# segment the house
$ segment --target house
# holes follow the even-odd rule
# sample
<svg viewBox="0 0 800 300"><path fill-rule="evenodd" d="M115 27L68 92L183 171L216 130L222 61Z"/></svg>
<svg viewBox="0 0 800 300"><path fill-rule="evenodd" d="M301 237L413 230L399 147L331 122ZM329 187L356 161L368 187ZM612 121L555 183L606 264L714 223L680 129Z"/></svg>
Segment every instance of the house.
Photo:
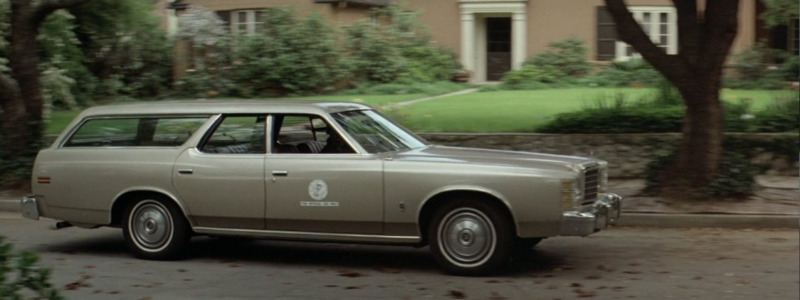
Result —
<svg viewBox="0 0 800 300"><path fill-rule="evenodd" d="M637 55L631 47L617 39L613 20L605 9L604 0L402 0L408 9L420 12L417 20L430 29L431 36L436 43L458 52L463 67L472 73L472 82L497 81L508 71L520 67L525 60L535 54L544 52L552 41L562 40L572 37L585 41L589 50L588 59L599 64L614 60L625 60ZM178 11L191 6L201 6L214 11L229 25L232 32L237 33L253 31L261 23L261 10L277 7L291 7L301 15L316 12L322 14L329 21L343 26L370 17L370 10L375 7L384 7L398 1L392 0L173 0L170 7ZM797 52L797 22L781 30L766 29L757 16L765 8L758 0L740 0L738 35L734 43L732 53L738 53L755 45L759 40L767 39L772 47ZM678 52L677 23L677 13L670 0L626 0L630 10L643 26L654 41L668 53Z"/></svg>

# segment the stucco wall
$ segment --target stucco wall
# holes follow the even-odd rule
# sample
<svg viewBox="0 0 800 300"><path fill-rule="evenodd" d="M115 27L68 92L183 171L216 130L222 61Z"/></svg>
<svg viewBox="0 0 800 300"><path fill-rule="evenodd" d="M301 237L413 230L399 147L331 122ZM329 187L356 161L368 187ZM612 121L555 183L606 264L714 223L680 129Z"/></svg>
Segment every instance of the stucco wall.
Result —
<svg viewBox="0 0 800 300"><path fill-rule="evenodd" d="M643 178L646 165L655 155L660 150L676 146L680 143L681 134L571 134L567 135L549 134L419 134L433 144L451 146L485 148L494 149L537 152L594 157L608 161L610 165L610 176L618 178ZM754 163L770 165L770 169L765 173L775 175L798 176L798 164L789 162L789 158L769 151L765 149L757 149L757 154L753 160ZM742 139L768 141L787 136L780 134L728 134Z"/></svg>

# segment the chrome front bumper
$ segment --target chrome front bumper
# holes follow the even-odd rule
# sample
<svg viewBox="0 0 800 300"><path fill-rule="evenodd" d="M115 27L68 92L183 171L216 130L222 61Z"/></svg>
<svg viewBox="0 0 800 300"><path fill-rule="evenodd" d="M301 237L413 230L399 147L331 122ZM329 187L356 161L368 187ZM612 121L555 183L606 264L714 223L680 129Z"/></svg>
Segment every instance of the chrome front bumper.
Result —
<svg viewBox="0 0 800 300"><path fill-rule="evenodd" d="M21 210L23 217L24 217L36 220L40 219L40 212L38 204L39 202L36 196L27 196L22 198L21 203Z"/></svg>
<svg viewBox="0 0 800 300"><path fill-rule="evenodd" d="M597 201L593 206L585 211L575 211L565 212L563 215L560 234L562 236L586 236L606 228L620 217L622 202L622 197L615 194L605 194L602 198Z"/></svg>

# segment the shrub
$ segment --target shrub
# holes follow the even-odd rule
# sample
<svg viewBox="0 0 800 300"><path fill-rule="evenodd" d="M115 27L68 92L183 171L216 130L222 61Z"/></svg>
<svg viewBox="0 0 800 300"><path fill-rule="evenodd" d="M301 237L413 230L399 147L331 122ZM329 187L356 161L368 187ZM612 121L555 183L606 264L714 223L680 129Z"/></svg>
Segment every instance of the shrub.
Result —
<svg viewBox="0 0 800 300"><path fill-rule="evenodd" d="M561 71L557 68L553 66L537 66L528 64L517 70L511 71L505 74L502 79L502 84L512 89L519 89L519 87L529 86L527 85L553 84L559 82L561 79L566 77L566 74Z"/></svg>
<svg viewBox="0 0 800 300"><path fill-rule="evenodd" d="M429 83L418 83L402 84L398 83L378 84L363 84L353 89L341 92L342 95L385 95L408 94L412 94L439 95L453 92L464 89L467 85L446 81L439 81L441 82Z"/></svg>
<svg viewBox="0 0 800 300"><path fill-rule="evenodd" d="M360 83L364 82L381 83L398 82L402 83L423 82L432 82L450 80L461 68L456 59L456 55L452 51L433 45L429 37L416 21L416 15L405 12L403 7L393 6L385 8L372 10L378 18L385 21L377 25L367 21L361 21L349 26L345 29L345 46L346 50L345 63L352 72L350 82Z"/></svg>
<svg viewBox="0 0 800 300"><path fill-rule="evenodd" d="M657 86L659 82L665 81L660 73L642 59L631 59L627 61L615 61L610 66L603 69L596 75L591 77L593 83L600 86L617 87L646 86Z"/></svg>
<svg viewBox="0 0 800 300"><path fill-rule="evenodd" d="M752 194L755 184L754 178L757 173L756 168L749 161L744 154L740 153L734 149L725 148L722 155L718 173L707 186L701 189L703 195L695 195L700 197L707 196L730 198L742 198ZM661 172L674 163L677 156L677 148L660 152L648 164L646 168L645 179L646 185L645 192L653 194L657 194L662 187L661 178Z"/></svg>
<svg viewBox="0 0 800 300"><path fill-rule="evenodd" d="M34 253L26 251L20 252L13 252L11 244L7 243L0 236L0 279L0 299L25 299L33 294L34 299L47 299L51 300L64 299L50 282L50 270L36 266L38 259Z"/></svg>
<svg viewBox="0 0 800 300"><path fill-rule="evenodd" d="M623 107L615 106L611 109L586 109L574 112L559 114L551 121L537 129L538 132L547 133L635 133L647 133L680 132L683 120L684 111L682 107L650 107L642 106Z"/></svg>
<svg viewBox="0 0 800 300"><path fill-rule="evenodd" d="M734 55L734 69L736 72L736 76L732 78L726 78L724 84L726 87L738 89L782 89L787 85L784 81L787 76L786 72L790 72L791 68L790 62L785 72L777 67L768 65L768 62L780 60L788 56L782 51L767 48L763 43L759 43L751 48Z"/></svg>
<svg viewBox="0 0 800 300"><path fill-rule="evenodd" d="M290 9L281 8L265 11L267 23L264 30L250 37L241 37L235 55L234 77L239 84L243 94L247 96L256 95L272 89L280 89L291 94L307 94L331 91L343 71L339 58L341 51L336 42L335 33L319 14L312 14L299 21Z"/></svg>
<svg viewBox="0 0 800 300"><path fill-rule="evenodd" d="M229 51L230 36L223 21L213 12L198 6L193 6L178 18L180 26L176 36L191 44L193 70L176 83L178 89L184 94L198 96L211 96L230 93L232 83L229 79Z"/></svg>
<svg viewBox="0 0 800 300"><path fill-rule="evenodd" d="M754 120L753 131L760 132L796 132L800 127L800 99L796 94L793 93L775 97L772 104L763 111L756 114Z"/></svg>
<svg viewBox="0 0 800 300"><path fill-rule="evenodd" d="M587 59L587 48L583 45L583 41L575 38L570 38L565 40L552 42L549 45L549 49L544 53L536 55L525 64L533 65L544 69L551 68L558 69L562 73L571 77L578 77L586 75L593 68Z"/></svg>

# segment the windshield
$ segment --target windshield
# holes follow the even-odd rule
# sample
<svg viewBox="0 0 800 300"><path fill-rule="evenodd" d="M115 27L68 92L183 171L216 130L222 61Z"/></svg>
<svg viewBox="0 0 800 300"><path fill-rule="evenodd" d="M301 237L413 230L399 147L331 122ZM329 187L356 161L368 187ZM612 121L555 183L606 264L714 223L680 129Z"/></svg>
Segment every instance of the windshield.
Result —
<svg viewBox="0 0 800 300"><path fill-rule="evenodd" d="M375 111L365 110L363 111L351 111L331 114L335 121L369 153L377 153L399 151L410 149L419 148L426 146L424 141L397 125L396 125Z"/></svg>

